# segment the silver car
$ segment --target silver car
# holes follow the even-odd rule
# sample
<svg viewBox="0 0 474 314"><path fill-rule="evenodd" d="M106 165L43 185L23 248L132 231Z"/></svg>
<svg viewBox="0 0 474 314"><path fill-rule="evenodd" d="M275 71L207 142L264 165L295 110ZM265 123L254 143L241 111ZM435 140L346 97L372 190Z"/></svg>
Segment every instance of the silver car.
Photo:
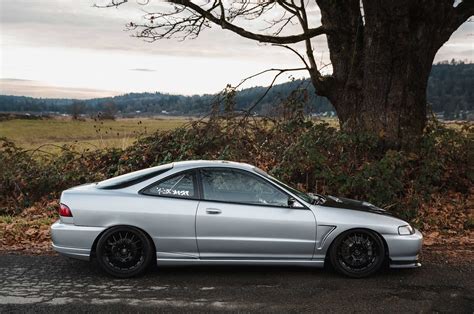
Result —
<svg viewBox="0 0 474 314"><path fill-rule="evenodd" d="M218 264L249 265L304 265L322 267L328 262L342 274L353 277L363 277L373 274L385 265L395 268L410 268L419 266L418 257L422 244L422 234L404 221L369 203L331 196L309 195L292 188L252 165L225 161L187 161L173 163L134 172L96 183L83 185L66 190L61 194L60 220L51 226L53 247L56 251L70 257L88 260L95 257L102 268L111 275L124 278L142 273L152 262L161 265L214 265Z"/></svg>

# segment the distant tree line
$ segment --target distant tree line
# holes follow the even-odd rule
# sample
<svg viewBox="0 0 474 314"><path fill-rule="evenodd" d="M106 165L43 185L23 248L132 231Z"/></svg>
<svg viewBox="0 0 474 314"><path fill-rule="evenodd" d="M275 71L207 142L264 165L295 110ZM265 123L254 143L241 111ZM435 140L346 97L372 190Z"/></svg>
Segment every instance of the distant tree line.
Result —
<svg viewBox="0 0 474 314"><path fill-rule="evenodd" d="M215 95L195 95L191 96L175 95L156 92L157 93L131 93L115 97L99 98L81 101L72 99L47 99L22 96L14 96L0 95L0 111L9 112L54 112L70 114L76 118L83 114L96 114L100 112L110 114L111 110L120 112L124 114L134 114L138 111L143 114L202 115L210 111ZM434 112L443 112L446 118L464 118L463 114L474 109L474 64L451 60L433 65L427 89L428 102ZM295 80L274 86L252 111L258 114L271 114L278 103L296 89L308 89L307 105L305 109L306 113L319 113L333 111L333 107L326 98L315 95L313 85L307 80ZM258 99L265 93L267 87L252 87L240 91L236 93L234 110L245 110L253 106Z"/></svg>
<svg viewBox="0 0 474 314"><path fill-rule="evenodd" d="M431 105L434 112L443 112L445 118L460 118L465 119L465 115L466 111L474 111L474 63L466 63L459 61L452 60L449 62L441 62L433 66L428 84L427 93L428 101Z"/></svg>

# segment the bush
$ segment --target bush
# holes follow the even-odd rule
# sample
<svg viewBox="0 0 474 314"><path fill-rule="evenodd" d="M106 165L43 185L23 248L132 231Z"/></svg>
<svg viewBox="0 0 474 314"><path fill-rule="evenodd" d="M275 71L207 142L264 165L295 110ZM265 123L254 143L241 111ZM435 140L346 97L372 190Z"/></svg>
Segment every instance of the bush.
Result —
<svg viewBox="0 0 474 314"><path fill-rule="evenodd" d="M65 146L59 155L48 155L35 151L22 150L6 139L1 139L0 158L0 191L2 213L14 214L41 200L58 198L61 190L83 183L92 182L147 167L181 160L198 159L224 159L252 163L285 181L306 191L337 195L366 200L423 225L419 218L426 216L426 204L440 204L440 195L448 199L450 194L463 195L466 200L473 185L472 142L473 126L467 126L460 130L451 130L432 120L428 126L418 148L412 151L384 151L378 144L378 139L361 134L353 135L342 132L324 123L304 120L301 114L297 112L286 119L278 120L227 115L223 117L214 116L171 131L162 131L141 139L125 150L115 149L77 152L73 147ZM467 216L467 202L459 202L465 228L473 225Z"/></svg>
<svg viewBox="0 0 474 314"><path fill-rule="evenodd" d="M281 161L276 166L273 172L282 178L295 184L299 183L307 189L366 200L400 213L407 218L413 218L420 203L428 200L432 193L446 193L450 191L460 192L467 195L472 184L472 151L472 126L460 131L451 130L439 124L432 122L428 126L417 150L409 152L401 151L383 151L377 147L377 139L364 136L353 136L316 124L295 141L293 145L286 150Z"/></svg>

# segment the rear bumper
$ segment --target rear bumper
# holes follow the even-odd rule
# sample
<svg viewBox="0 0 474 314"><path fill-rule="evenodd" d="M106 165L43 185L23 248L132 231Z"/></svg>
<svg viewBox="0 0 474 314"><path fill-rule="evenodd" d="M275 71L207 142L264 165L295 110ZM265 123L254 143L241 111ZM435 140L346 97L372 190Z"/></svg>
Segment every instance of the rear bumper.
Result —
<svg viewBox="0 0 474 314"><path fill-rule="evenodd" d="M51 226L52 246L54 250L63 255L74 258L85 260L89 260L93 244L98 235L106 228L96 227L92 227L76 226L72 224L68 224L57 221Z"/></svg>
<svg viewBox="0 0 474 314"><path fill-rule="evenodd" d="M390 268L414 268L422 266L419 260L419 254L421 250L423 241L423 235L416 229L414 235L384 235L384 238L387 244L389 252L390 264Z"/></svg>

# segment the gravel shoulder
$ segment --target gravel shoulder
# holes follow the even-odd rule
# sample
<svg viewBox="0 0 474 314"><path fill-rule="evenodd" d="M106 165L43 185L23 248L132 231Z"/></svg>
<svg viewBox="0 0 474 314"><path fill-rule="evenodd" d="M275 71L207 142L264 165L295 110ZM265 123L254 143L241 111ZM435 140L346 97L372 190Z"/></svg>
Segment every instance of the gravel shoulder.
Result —
<svg viewBox="0 0 474 314"><path fill-rule="evenodd" d="M66 311L81 312L115 312L119 311L138 312L174 311L179 312L245 311L286 312L432 312L474 313L474 294L473 267L471 261L459 262L444 260L442 256L430 253L421 268L408 270L387 270L371 278L355 280L342 277L329 270L299 267L169 267L151 270L143 277L124 280L111 278L100 271L94 262L89 263L54 255L24 255L1 253L0 258L0 312L44 312L53 313Z"/></svg>

